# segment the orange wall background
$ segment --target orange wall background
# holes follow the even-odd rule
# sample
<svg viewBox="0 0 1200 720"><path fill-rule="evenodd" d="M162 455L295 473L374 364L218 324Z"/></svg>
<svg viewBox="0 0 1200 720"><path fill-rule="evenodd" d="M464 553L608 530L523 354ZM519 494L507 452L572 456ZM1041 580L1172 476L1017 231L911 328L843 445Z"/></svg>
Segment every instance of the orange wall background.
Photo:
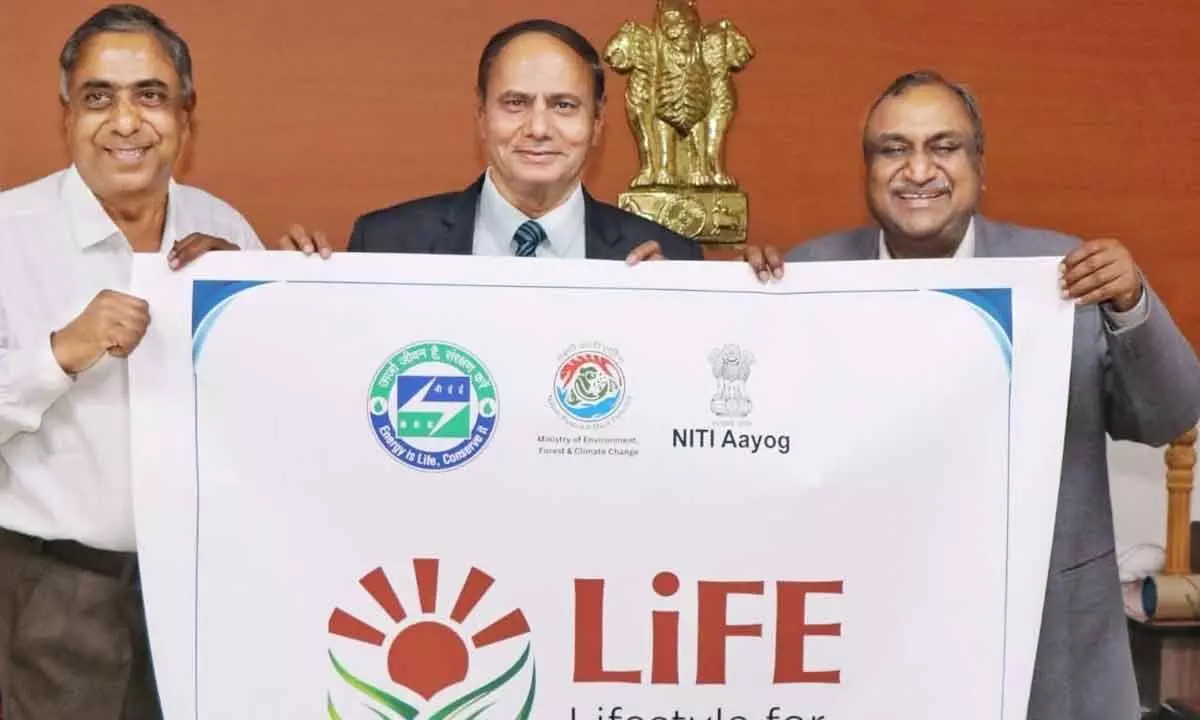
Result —
<svg viewBox="0 0 1200 720"><path fill-rule="evenodd" d="M970 85L980 97L988 133L988 175L983 210L994 217L1090 237L1114 236L1124 239L1195 344L1200 344L1200 260L1196 214L1200 179L1200 3L1193 0L989 0L886 3L869 0L699 0L703 19L732 18L755 45L757 56L738 79L741 106L727 148L729 166L751 197L750 241L789 247L807 237L864 221L858 136L865 106L897 73L930 66ZM192 45L199 97L197 142L181 180L204 187L242 209L264 238L278 236L291 221L324 229L343 245L354 217L368 209L469 184L483 166L473 123L473 82L478 53L491 33L515 19L545 15L571 23L601 48L624 19L650 20L655 0L341 0L146 0ZM0 0L0 187L40 177L64 165L57 94L56 56L70 31L101 4L79 0ZM610 113L606 137L586 176L594 195L613 202L635 171L635 151L623 112L624 79L610 73Z"/></svg>

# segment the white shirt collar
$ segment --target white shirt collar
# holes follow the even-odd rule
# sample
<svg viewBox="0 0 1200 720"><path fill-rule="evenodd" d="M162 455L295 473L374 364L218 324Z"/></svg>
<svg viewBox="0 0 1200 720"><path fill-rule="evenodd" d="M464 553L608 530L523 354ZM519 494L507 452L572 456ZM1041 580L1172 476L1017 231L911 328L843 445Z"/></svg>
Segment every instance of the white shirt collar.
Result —
<svg viewBox="0 0 1200 720"><path fill-rule="evenodd" d="M953 256L954 259L973 258L975 255L975 242L974 221L973 216L969 222L963 237ZM881 230L879 234L879 258L888 260L894 259L889 250L886 244L884 232Z"/></svg>
<svg viewBox="0 0 1200 720"><path fill-rule="evenodd" d="M574 190L564 202L546 214L536 219L546 233L546 250L555 256L564 257L568 255L569 247L582 237L585 218L585 207L582 184L577 181ZM478 210L479 216L478 220L495 238L511 240L519 226L531 218L508 202L500 193L491 178L491 167L485 174Z"/></svg>
<svg viewBox="0 0 1200 720"><path fill-rule="evenodd" d="M61 188L61 197L68 212L67 222L72 236L81 249L87 249L121 234L119 229L80 174L76 166L72 164L64 176ZM166 218L160 252L168 247L175 238L177 211L174 200L176 183L172 178L169 182Z"/></svg>

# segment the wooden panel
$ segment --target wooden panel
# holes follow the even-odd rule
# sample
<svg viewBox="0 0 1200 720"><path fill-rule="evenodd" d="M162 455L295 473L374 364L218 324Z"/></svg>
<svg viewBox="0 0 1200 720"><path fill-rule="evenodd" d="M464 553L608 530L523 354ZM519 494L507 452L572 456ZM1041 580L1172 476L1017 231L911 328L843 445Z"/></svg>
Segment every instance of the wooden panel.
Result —
<svg viewBox="0 0 1200 720"><path fill-rule="evenodd" d="M1200 520L1192 521L1191 530L1191 551L1192 571L1195 573L1200 573Z"/></svg>
<svg viewBox="0 0 1200 720"><path fill-rule="evenodd" d="M751 242L789 246L812 235L859 223L864 217L858 135L865 106L894 75L928 65L968 82L981 97L990 139L985 210L996 217L1088 236L1113 235L1125 239L1194 341L1200 341L1200 257L1194 237L1200 162L1200 2L1111 0L1099 6L1085 0L995 0L880 3L863 0L700 0L705 18L732 17L755 43L759 55L739 78L742 109L730 137L729 165L751 194ZM654 0L479 2L475 0L364 0L336 5L319 0L159 0L153 4L193 45L200 98L198 141L185 179L214 191L242 209L263 235L277 235L292 220L325 228L343 243L352 221L361 212L414 196L464 186L475 177L483 158L475 146L472 87L478 51L492 31L521 16L552 16L576 25L600 46L625 18L649 19ZM90 0L0 0L0 186L40 177L62 164L54 58L70 30L98 5ZM634 171L635 153L621 106L623 80L613 74L609 133L587 177L596 195L612 200Z"/></svg>
<svg viewBox="0 0 1200 720"><path fill-rule="evenodd" d="M1166 699L1200 697L1200 623L1139 623L1132 620L1128 623L1133 661L1135 667L1139 698L1143 707L1154 708Z"/></svg>

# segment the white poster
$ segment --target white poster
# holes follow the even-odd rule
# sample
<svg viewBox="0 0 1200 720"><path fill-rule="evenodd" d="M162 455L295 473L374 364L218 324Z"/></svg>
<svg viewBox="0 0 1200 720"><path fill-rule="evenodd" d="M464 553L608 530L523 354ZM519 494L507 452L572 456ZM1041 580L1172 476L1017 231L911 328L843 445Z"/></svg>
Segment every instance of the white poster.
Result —
<svg viewBox="0 0 1200 720"><path fill-rule="evenodd" d="M785 280L761 286L743 263L623 263L340 254L328 261L280 253L216 253L175 274L156 258L138 259L135 289L153 308L150 332L131 360L136 509L148 614L160 688L168 718L522 719L587 720L856 720L860 718L1024 718L1038 633L1061 461L1074 308L1058 297L1055 259L789 265Z"/></svg>

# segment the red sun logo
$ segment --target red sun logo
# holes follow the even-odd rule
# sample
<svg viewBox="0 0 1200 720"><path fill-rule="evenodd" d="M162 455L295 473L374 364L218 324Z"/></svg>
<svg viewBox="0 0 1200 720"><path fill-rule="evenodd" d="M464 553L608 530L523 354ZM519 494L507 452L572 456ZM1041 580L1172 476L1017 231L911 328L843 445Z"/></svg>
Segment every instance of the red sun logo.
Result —
<svg viewBox="0 0 1200 720"><path fill-rule="evenodd" d="M494 578L472 566L458 593L449 617L455 626L427 617L410 619L393 586L382 568L376 568L361 578L359 583L399 628L388 641L389 634L337 607L331 614L327 625L330 634L378 647L387 647L387 668L390 681L417 694L428 701L441 691L467 679L470 662L469 645L478 649L529 633L529 627L522 612L515 609L467 638L461 627L493 584ZM414 559L413 564L421 614L430 617L437 613L439 561L435 559Z"/></svg>

